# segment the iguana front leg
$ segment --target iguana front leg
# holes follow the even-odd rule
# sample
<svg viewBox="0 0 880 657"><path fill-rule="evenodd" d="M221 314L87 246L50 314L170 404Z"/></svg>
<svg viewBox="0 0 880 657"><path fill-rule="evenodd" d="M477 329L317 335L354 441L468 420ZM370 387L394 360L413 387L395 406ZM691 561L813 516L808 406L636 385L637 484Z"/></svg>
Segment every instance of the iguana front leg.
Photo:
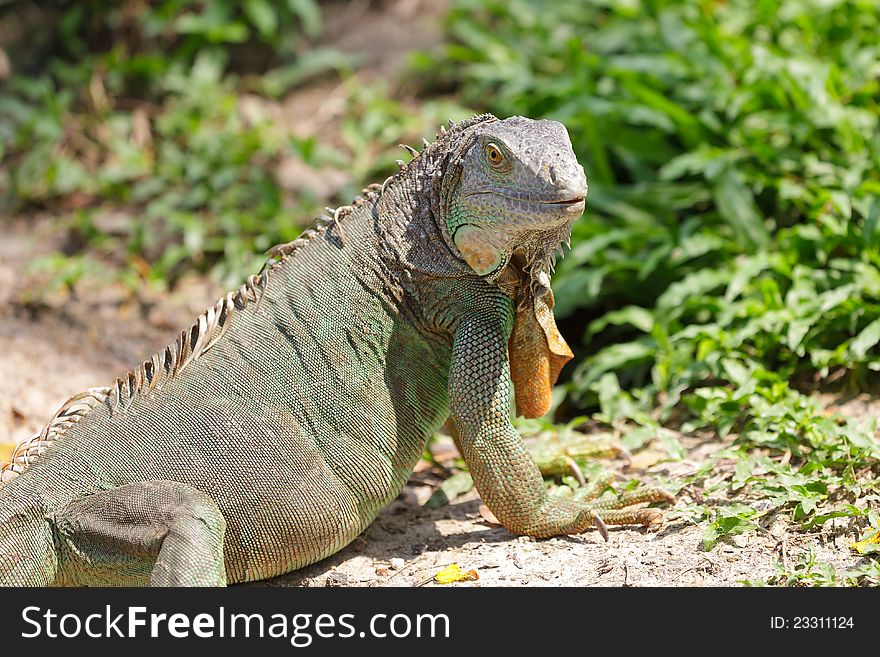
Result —
<svg viewBox="0 0 880 657"><path fill-rule="evenodd" d="M604 533L604 521L615 524L654 524L660 513L653 509L624 510L627 506L657 499L628 496L610 502L600 501L601 515L584 499L548 498L541 474L520 436L510 423L511 387L506 332L500 318L484 314L462 318L454 340L449 381L450 410L458 433L459 448L482 498L501 523L512 532L540 537L579 533L595 525Z"/></svg>

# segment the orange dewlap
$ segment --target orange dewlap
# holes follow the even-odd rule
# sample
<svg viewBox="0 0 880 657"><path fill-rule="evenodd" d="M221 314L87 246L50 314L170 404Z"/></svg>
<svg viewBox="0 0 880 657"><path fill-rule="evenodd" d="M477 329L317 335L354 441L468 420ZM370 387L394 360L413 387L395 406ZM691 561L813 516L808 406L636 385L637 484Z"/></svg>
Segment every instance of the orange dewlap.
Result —
<svg viewBox="0 0 880 657"><path fill-rule="evenodd" d="M530 418L541 417L549 411L552 399L552 389L564 365L573 358L573 353L557 329L552 311L554 300L551 291L545 296L517 311L514 326L508 345L512 381L514 388L517 414Z"/></svg>

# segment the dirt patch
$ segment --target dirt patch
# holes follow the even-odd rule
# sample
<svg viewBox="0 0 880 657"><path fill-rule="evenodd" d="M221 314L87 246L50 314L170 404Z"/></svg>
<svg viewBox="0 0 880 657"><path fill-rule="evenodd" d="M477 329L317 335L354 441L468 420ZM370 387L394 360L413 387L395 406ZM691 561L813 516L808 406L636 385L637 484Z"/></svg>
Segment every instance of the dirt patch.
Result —
<svg viewBox="0 0 880 657"><path fill-rule="evenodd" d="M431 579L441 568L455 562L464 570L476 569L481 579L456 586L728 586L744 580L771 576L778 558L778 539L756 535L742 541L742 545L723 545L708 553L701 551L702 528L683 521L670 520L662 530L653 534L639 529L610 528L607 544L596 531L580 535L539 540L516 536L501 527L486 526L479 513L479 498L473 492L447 507L430 511L414 503L409 487L354 543L336 555L309 567L266 583L281 586L438 586ZM817 549L819 558L835 562L843 553L833 545ZM839 559L841 568L853 559Z"/></svg>
<svg viewBox="0 0 880 657"><path fill-rule="evenodd" d="M812 552L816 560L831 564L839 576L862 561L849 547L860 531L845 520L829 522L824 530L806 534L792 531L788 518L777 516L763 519L761 531L722 538L710 552L703 549L704 526L694 523L684 509L696 500L705 503L698 490L681 489L675 507L666 511L666 520L659 532L629 527L609 527L609 539L606 543L597 532L539 540L518 536L486 521L480 511L481 501L474 490L449 505L435 510L422 505L431 493L415 477L401 494L354 543L332 557L294 573L266 582L278 586L437 586L432 576L449 564L457 563L462 570L477 570L480 580L460 583L456 586L735 586L748 580L761 581L776 574L778 563L790 571L802 556ZM694 471L729 442L707 435L681 437L687 453L683 460L658 463L635 474L645 481L657 475L672 479ZM731 473L735 464L722 462L714 473L718 477ZM629 471L620 461L606 465L625 474ZM721 497L711 503L726 504L731 501Z"/></svg>
<svg viewBox="0 0 880 657"><path fill-rule="evenodd" d="M201 279L189 278L172 295L161 295L146 289L135 298L119 285L104 285L84 280L73 297L65 293L34 296L27 290L45 283L40 273L28 273L28 266L38 258L56 253L61 247L57 226L50 218L33 217L26 220L0 219L3 225L3 238L0 242L0 375L0 453L41 429L55 411L72 395L89 387L105 386L166 345L219 295L219 287Z"/></svg>

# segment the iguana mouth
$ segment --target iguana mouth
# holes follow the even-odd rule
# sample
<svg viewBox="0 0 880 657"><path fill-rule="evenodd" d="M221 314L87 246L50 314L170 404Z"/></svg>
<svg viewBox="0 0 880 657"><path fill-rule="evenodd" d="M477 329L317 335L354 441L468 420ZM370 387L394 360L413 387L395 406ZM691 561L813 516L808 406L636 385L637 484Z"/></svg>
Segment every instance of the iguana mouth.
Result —
<svg viewBox="0 0 880 657"><path fill-rule="evenodd" d="M583 196L565 200L554 201L540 202L544 204L555 205L572 205L581 204L585 203L585 197Z"/></svg>
<svg viewBox="0 0 880 657"><path fill-rule="evenodd" d="M530 198L528 197L502 193L495 191L490 190L484 191L471 192L465 195L473 196L493 195L519 203L523 204L546 205L575 205L585 203L585 196L568 197L560 199L549 200Z"/></svg>

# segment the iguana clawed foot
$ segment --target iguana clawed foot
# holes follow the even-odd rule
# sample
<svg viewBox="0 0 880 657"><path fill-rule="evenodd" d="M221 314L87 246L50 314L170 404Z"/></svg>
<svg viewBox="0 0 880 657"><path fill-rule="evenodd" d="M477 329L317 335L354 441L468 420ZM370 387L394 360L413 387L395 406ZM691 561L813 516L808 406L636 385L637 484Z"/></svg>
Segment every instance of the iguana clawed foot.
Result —
<svg viewBox="0 0 880 657"><path fill-rule="evenodd" d="M623 458L630 462L629 454L618 441L608 434L586 434L575 431L544 432L539 438L528 441L529 450L544 477L572 475L581 485L573 490L565 486L557 490L559 496L585 503L594 514L594 526L607 541L608 536L606 525L641 525L653 530L660 529L664 519L662 510L645 506L654 503L675 503L675 497L669 492L657 487L644 487L624 492L615 497L603 495L619 476L611 471L590 479L585 478L577 461L584 461L599 457Z"/></svg>
<svg viewBox="0 0 880 657"><path fill-rule="evenodd" d="M574 498L588 503L594 514L593 524L605 540L608 541L608 531L604 525L641 525L651 530L659 529L663 524L663 511L650 507L629 508L638 505L662 502L675 503L675 496L661 488L649 486L625 492L616 497L608 497L597 499L599 492L598 487L588 485L575 491Z"/></svg>

